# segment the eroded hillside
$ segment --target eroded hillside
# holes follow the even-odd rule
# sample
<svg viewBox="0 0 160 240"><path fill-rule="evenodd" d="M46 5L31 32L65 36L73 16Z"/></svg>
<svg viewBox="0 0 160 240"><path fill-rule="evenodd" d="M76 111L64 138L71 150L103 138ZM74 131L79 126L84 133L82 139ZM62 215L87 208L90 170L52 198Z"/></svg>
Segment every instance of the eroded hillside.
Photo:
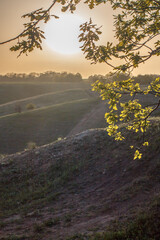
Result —
<svg viewBox="0 0 160 240"><path fill-rule="evenodd" d="M96 232L103 232L107 226L112 225L115 221L122 222L126 220L134 218L137 213L141 210L146 210L155 199L159 198L160 182L160 164L159 129L160 125L158 120L155 125L148 133L148 137L152 140L150 148L144 152L142 160L136 161L132 160L133 152L130 152L131 139L137 142L137 137L133 136L129 136L126 142L117 143L112 139L108 137L106 131L102 129L89 130L77 135L53 143L31 151L26 151L1 159L0 172L0 189L1 193L0 204L0 233L1 239L68 239L92 239L88 236ZM97 238L100 239L125 239L123 238ZM81 234L85 234L84 238Z"/></svg>

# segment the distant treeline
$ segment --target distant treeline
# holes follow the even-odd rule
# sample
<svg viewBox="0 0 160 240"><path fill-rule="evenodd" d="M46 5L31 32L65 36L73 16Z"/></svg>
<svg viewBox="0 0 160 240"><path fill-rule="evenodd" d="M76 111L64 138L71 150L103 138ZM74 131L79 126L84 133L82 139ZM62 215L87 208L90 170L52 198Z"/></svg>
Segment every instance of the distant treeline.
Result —
<svg viewBox="0 0 160 240"><path fill-rule="evenodd" d="M82 77L80 73L72 74L74 73L60 72L62 73L57 72L47 71L48 72L40 73L32 73L28 74L22 73L9 73L5 75L0 75L0 82L30 82L34 81L41 82L79 82L83 81ZM148 84L153 80L160 76L160 75L154 74L149 74L134 76L129 76L125 74L122 73L118 75L109 74L103 75L92 75L88 77L88 78L84 80L91 83L93 83L98 80L104 83L116 81L126 80L130 78L134 79L136 83L144 84Z"/></svg>
<svg viewBox="0 0 160 240"><path fill-rule="evenodd" d="M22 73L9 73L5 75L0 75L0 82L30 82L34 81L43 82L78 82L82 81L82 77L80 73L76 73L76 74L64 72L60 73L58 72L46 71L48 72L40 73L32 73L28 74Z"/></svg>
<svg viewBox="0 0 160 240"><path fill-rule="evenodd" d="M104 83L116 81L120 81L130 79L128 78L134 79L136 83L144 84L148 84L152 81L159 77L160 77L160 75L154 74L149 74L134 76L129 76L125 74L121 74L117 75L105 74L107 75L93 75L88 77L88 81L92 83L93 83L98 80Z"/></svg>

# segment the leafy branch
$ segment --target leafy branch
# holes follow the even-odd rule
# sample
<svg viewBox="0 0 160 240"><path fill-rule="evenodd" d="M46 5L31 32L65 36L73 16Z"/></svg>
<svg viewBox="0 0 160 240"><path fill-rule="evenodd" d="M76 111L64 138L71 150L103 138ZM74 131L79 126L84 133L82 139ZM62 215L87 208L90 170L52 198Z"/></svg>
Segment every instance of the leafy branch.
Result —
<svg viewBox="0 0 160 240"><path fill-rule="evenodd" d="M136 147L134 159L141 158L142 155L139 150L143 147L149 145L145 139L145 134L147 130L150 125L149 117L159 108L160 104L160 79L158 78L151 82L146 90L144 90L140 87L139 83L134 83L134 80L132 79L116 82L106 83L102 83L98 81L93 84L93 91L98 91L102 99L103 100L107 100L109 105L109 111L105 114L105 118L108 124L107 130L109 135L114 137L116 141L121 141L125 139L125 137L122 133L118 125L121 122L125 123L125 129L133 132L138 133L138 132L142 134L142 141L140 145ZM136 95L140 96L141 95L146 95L153 94L154 91L154 96L158 98L158 101L159 102L143 106L139 102L138 97L136 100L135 97ZM122 96L127 95L128 97L125 103Z"/></svg>
<svg viewBox="0 0 160 240"><path fill-rule="evenodd" d="M49 12L53 7L57 1L58 0L54 0L52 4L51 4L47 10L43 10L42 8L36 10L30 13L26 14L22 16L23 18L28 17L30 17L32 22L34 23L30 24L24 24L25 29L19 34L13 38L7 40L2 42L0 42L0 45L8 43L20 38L24 36L24 34L27 34L31 29L36 27L40 21L44 19L45 24L49 19L48 20L49 14L48 14ZM34 22L32 21L35 20Z"/></svg>

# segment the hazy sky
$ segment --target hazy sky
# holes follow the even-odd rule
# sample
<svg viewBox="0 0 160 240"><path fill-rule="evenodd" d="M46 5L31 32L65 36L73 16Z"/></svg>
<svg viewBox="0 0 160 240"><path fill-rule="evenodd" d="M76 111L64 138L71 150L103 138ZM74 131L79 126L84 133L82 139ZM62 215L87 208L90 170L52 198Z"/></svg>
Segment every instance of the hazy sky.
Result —
<svg viewBox="0 0 160 240"><path fill-rule="evenodd" d="M11 72L33 72L54 71L59 72L64 71L76 73L80 72L84 78L89 75L98 74L107 74L112 69L105 64L101 64L91 65L89 61L85 60L85 58L82 52L77 53L68 55L56 52L48 45L48 41L43 41L43 51L36 50L27 56L22 56L18 58L17 57L18 54L9 51L9 47L13 45L17 42L13 42L10 44L0 45L0 74L3 74ZM13 37L18 34L23 30L23 26L24 20L20 17L24 14L41 7L47 8L52 1L50 0L0 0L0 26L1 32L0 37L0 41L6 40ZM102 25L103 34L101 37L101 43L105 44L108 41L114 41L113 23L112 10L108 4L102 4L91 11L88 7L81 4L77 9L77 11L73 14L78 14L84 21L89 20L90 16L99 26ZM132 73L137 74L141 73L144 74L150 73L148 74L160 73L159 69L160 61L157 57L151 59L146 63L142 65ZM52 10L53 14L61 15L59 4Z"/></svg>

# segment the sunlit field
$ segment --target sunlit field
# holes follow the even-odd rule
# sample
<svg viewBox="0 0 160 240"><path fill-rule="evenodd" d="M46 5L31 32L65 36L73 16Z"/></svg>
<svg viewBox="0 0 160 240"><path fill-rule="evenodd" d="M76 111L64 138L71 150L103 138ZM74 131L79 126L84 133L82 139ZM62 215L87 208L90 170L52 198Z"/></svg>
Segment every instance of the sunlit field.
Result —
<svg viewBox="0 0 160 240"><path fill-rule="evenodd" d="M0 107L0 126L1 130L0 139L0 153L3 154L14 153L26 149L29 142L33 142L38 146L53 142L59 138L63 138L67 136L72 129L83 117L87 112L91 111L100 100L96 95L91 92L89 84L83 83L55 83L51 84L37 83L8 83L6 84L1 84L1 92L2 92L0 100L1 104ZM33 109L26 107L30 104L33 105Z"/></svg>
<svg viewBox="0 0 160 240"><path fill-rule="evenodd" d="M68 83L62 82L64 83L56 83L38 82L31 82L27 83L25 82L21 83L15 82L9 82L3 83L1 81L0 86L0 104L6 103L12 101L26 98L36 96L38 95L52 92L63 91L71 89L81 88L82 89L90 88L90 85L86 83Z"/></svg>

